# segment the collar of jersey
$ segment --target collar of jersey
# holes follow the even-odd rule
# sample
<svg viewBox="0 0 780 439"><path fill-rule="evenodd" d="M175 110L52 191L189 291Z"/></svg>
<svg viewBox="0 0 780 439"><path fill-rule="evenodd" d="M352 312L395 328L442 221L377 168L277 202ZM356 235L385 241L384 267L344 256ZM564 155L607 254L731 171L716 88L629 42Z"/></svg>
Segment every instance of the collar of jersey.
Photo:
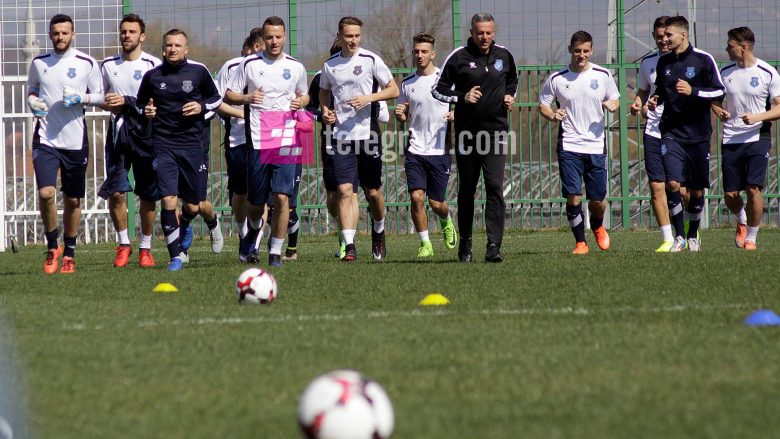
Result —
<svg viewBox="0 0 780 439"><path fill-rule="evenodd" d="M59 54L55 51L52 50L52 55L59 58L69 58L75 56L77 51L74 47L70 46L64 53L60 54Z"/></svg>

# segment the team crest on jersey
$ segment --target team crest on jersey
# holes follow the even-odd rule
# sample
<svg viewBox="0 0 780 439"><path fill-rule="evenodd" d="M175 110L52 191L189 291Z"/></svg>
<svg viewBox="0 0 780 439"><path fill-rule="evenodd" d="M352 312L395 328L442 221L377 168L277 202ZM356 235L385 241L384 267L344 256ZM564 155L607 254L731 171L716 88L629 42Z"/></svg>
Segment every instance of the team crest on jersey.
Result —
<svg viewBox="0 0 780 439"><path fill-rule="evenodd" d="M291 77L291 73L290 69L285 69L284 68L283 73L282 77L286 80L289 80Z"/></svg>
<svg viewBox="0 0 780 439"><path fill-rule="evenodd" d="M503 62L501 59L497 59L494 64L494 68L498 71L502 71L503 69Z"/></svg>
<svg viewBox="0 0 780 439"><path fill-rule="evenodd" d="M666 144L661 144L661 155L663 156L667 154L668 149Z"/></svg>
<svg viewBox="0 0 780 439"><path fill-rule="evenodd" d="M751 77L750 85L755 88L756 87L759 85L759 78L757 77Z"/></svg>
<svg viewBox="0 0 780 439"><path fill-rule="evenodd" d="M358 76L362 74L362 66L355 66L353 70L353 74L356 76Z"/></svg>
<svg viewBox="0 0 780 439"><path fill-rule="evenodd" d="M72 79L76 77L76 69L74 68L69 68L68 73L67 71L67 76Z"/></svg>
<svg viewBox="0 0 780 439"><path fill-rule="evenodd" d="M599 84L597 79L592 79L590 83L590 87L592 90L596 90L599 88Z"/></svg>
<svg viewBox="0 0 780 439"><path fill-rule="evenodd" d="M167 84L164 82L163 81L160 85L160 89L165 90L167 88Z"/></svg>
<svg viewBox="0 0 780 439"><path fill-rule="evenodd" d="M696 72L694 67L687 67L685 74L685 76L689 79L693 78L695 76Z"/></svg>
<svg viewBox="0 0 780 439"><path fill-rule="evenodd" d="M668 76L672 75L671 74L671 70L670 69L666 69L665 71L665 75Z"/></svg>
<svg viewBox="0 0 780 439"><path fill-rule="evenodd" d="M142 78L142 74L141 70L135 70L134 72L133 79L137 80L141 80Z"/></svg>
<svg viewBox="0 0 780 439"><path fill-rule="evenodd" d="M476 69L476 63L474 62L470 62L469 64L469 68L474 69Z"/></svg>
<svg viewBox="0 0 780 439"><path fill-rule="evenodd" d="M191 92L193 89L192 81L190 80L184 80L182 84L182 90L185 92Z"/></svg>

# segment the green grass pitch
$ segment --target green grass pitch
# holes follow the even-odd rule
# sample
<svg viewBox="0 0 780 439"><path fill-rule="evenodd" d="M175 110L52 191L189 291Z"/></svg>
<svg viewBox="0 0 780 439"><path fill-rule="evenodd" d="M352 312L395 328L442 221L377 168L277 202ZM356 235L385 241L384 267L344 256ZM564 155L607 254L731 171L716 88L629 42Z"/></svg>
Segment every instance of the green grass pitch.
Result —
<svg viewBox="0 0 780 439"><path fill-rule="evenodd" d="M0 306L5 328L0 339L11 346L12 360L21 370L31 436L46 438L298 438L296 411L299 394L313 377L336 368L354 368L382 383L395 405L395 438L773 437L780 431L780 327L747 327L742 322L751 311L765 307L780 312L780 231L768 229L759 233L759 250L750 253L734 248L732 230L704 231L702 253L653 254L661 236L656 232L615 232L611 251L600 252L589 234L591 254L580 258L569 254L574 240L569 233L508 231L504 244L505 264L483 264L485 234L475 236L475 263L456 264L456 251L446 251L439 235L433 235L436 258L422 263L416 261L416 236L388 236L389 259L379 264L370 260L370 237L358 237L359 262L347 265L334 259L335 237L301 237L301 259L272 270L280 285L279 299L269 306L239 306L234 293L234 280L246 266L237 263L237 242L229 239L222 255L211 254L207 240L195 240L190 264L179 273L168 273L164 242L154 240L157 270L140 270L135 252L127 269L112 268L113 248L107 245L82 245L76 250L77 274L45 276L42 272L43 247L24 247L19 254L0 253ZM425 293L442 292L452 301L448 307L418 307ZM157 294L151 291L161 281L177 285L179 293Z"/></svg>

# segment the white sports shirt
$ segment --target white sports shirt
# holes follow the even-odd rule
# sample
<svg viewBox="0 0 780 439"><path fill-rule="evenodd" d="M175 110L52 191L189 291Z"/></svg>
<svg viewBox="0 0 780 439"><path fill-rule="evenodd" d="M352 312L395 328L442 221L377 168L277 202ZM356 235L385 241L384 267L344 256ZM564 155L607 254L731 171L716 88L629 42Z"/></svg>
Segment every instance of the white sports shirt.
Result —
<svg viewBox="0 0 780 439"><path fill-rule="evenodd" d="M387 84L393 79L392 74L382 59L371 51L360 48L353 56L346 58L339 53L326 60L323 66L320 81L320 88L330 90L334 98L334 108L337 119L334 130L334 136L340 140L366 140L370 138L370 127L371 105L367 105L357 111L347 101L357 96L374 94L374 78L378 81L381 87Z"/></svg>
<svg viewBox="0 0 780 439"><path fill-rule="evenodd" d="M34 58L30 67L27 84L29 93L35 93L47 103L48 115L38 120L37 133L42 144L65 150L81 150L86 138L85 111L85 103L75 105L71 107L65 107L62 101L64 87L68 86L87 96L87 105L98 105L104 102L102 83L99 66L96 59L72 47L62 54L51 52Z"/></svg>
<svg viewBox="0 0 780 439"><path fill-rule="evenodd" d="M432 75L421 76L416 73L404 79L400 86L400 93L397 104L409 104L408 112L409 116L409 145L408 152L418 155L443 155L446 151L446 143L448 121L445 116L449 110L449 105L434 98L431 91L435 84L440 71L437 67Z"/></svg>
<svg viewBox="0 0 780 439"><path fill-rule="evenodd" d="M229 88L230 82L236 71L245 58L244 56L240 56L227 61L218 72L216 77L217 87L220 94L224 97L226 92ZM232 148L246 143L245 122L243 118L235 118L231 117L229 121L228 143L230 148ZM241 94L242 90L233 90ZM241 106L236 105L235 108L242 109Z"/></svg>
<svg viewBox="0 0 780 439"><path fill-rule="evenodd" d="M293 99L298 95L305 96L308 91L306 68L297 60L283 53L279 59L274 60L265 57L264 52L260 52L246 57L237 68L230 81L228 89L238 93L250 94L261 87L263 94L263 104L250 104L250 130L254 149L260 149L260 119L263 111L289 111Z"/></svg>
<svg viewBox="0 0 780 439"><path fill-rule="evenodd" d="M112 92L125 96L129 96L133 97L137 96L141 81L145 73L155 67L161 64L161 60L143 51L139 58L133 61L123 60L120 54L104 59L101 65L101 74L103 82L103 89L105 93Z"/></svg>
<svg viewBox="0 0 780 439"><path fill-rule="evenodd" d="M660 52L656 52L645 57L641 61L638 76L638 88L644 90L649 90L649 96L652 97L655 92L656 68L658 60L660 56ZM661 116L663 112L663 103L653 111L648 111L648 114L646 123L645 134L655 138L660 139L661 135L659 127Z"/></svg>
<svg viewBox="0 0 780 439"><path fill-rule="evenodd" d="M603 102L607 100L614 100L620 97L614 80L608 70L591 63L588 69L579 73L573 72L566 68L551 75L546 81L540 94L539 103L550 106L557 100L560 108L566 110L567 115L561 123L563 150L572 152L590 154L603 154L605 149L604 138L605 127Z"/></svg>
<svg viewBox="0 0 780 439"><path fill-rule="evenodd" d="M755 114L763 112L770 108L772 101L780 96L780 77L777 71L763 60L757 59L757 64L751 67L741 68L735 63L725 66L721 71L721 76L726 89L726 108L732 117L724 123L723 136L723 142L727 144L753 142L758 141L764 123L760 122L746 126L740 117L747 113Z"/></svg>

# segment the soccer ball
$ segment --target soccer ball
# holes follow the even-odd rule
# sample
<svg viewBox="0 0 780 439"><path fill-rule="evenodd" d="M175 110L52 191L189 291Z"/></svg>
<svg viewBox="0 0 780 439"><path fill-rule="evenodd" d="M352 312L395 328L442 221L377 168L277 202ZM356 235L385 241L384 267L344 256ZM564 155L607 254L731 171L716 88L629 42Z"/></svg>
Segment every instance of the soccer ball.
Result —
<svg viewBox="0 0 780 439"><path fill-rule="evenodd" d="M240 304L268 304L275 300L278 294L277 283L274 277L269 273L259 268L249 268L242 273L237 279L235 289Z"/></svg>
<svg viewBox="0 0 780 439"><path fill-rule="evenodd" d="M337 370L316 378L306 387L299 401L298 414L299 424L306 438L311 439L388 439L394 429L394 414L391 402L385 391L379 384L364 377L358 371L348 370Z"/></svg>

